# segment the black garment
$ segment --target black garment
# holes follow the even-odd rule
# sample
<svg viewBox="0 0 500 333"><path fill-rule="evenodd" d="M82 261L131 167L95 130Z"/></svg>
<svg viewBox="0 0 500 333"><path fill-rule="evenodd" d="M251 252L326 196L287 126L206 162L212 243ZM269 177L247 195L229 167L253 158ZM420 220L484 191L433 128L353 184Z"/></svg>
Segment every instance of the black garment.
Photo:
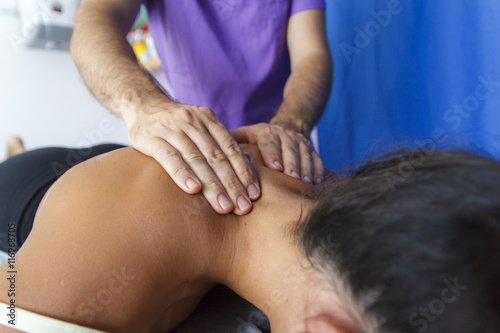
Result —
<svg viewBox="0 0 500 333"><path fill-rule="evenodd" d="M29 151L12 157L0 164L0 250L8 251L7 237L9 228L15 226L16 241L14 246L17 251L22 245L31 231L36 211L44 195L55 181L70 168L84 161L101 154L120 148L125 146L111 144L105 144L82 149L60 148L45 148Z"/></svg>

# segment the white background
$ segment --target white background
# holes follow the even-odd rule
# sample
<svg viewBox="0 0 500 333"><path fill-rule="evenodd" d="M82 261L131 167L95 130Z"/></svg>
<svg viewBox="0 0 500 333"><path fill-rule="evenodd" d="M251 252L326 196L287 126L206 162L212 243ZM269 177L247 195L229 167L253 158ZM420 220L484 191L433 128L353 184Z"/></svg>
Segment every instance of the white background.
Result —
<svg viewBox="0 0 500 333"><path fill-rule="evenodd" d="M23 138L28 149L45 146L78 146L88 143L97 144L105 142L128 144L127 130L123 122L104 108L90 93L85 86L68 52L25 48L17 43L21 35L20 21L16 11L16 0L0 0L0 162L6 154L5 141L8 136L15 134ZM111 129L97 134L104 118L112 122Z"/></svg>

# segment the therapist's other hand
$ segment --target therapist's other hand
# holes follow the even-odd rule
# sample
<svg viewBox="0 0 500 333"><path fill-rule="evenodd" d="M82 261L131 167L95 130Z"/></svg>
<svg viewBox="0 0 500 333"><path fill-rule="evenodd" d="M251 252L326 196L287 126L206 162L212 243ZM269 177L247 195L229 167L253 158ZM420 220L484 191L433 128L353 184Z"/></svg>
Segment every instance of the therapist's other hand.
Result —
<svg viewBox="0 0 500 333"><path fill-rule="evenodd" d="M267 167L277 170L310 184L318 184L322 182L324 178L324 166L322 161L309 140L302 134L294 130L281 125L262 123L253 125L245 126L230 132L239 143L252 143L258 145L265 163Z"/></svg>
<svg viewBox="0 0 500 333"><path fill-rule="evenodd" d="M252 166L245 156L239 145L212 110L208 108L188 105L172 102L161 101L156 103L148 102L147 111L143 111L127 122L129 130L129 138L134 148L158 161L178 186L187 193L194 194L201 191L215 211L221 214L232 212L238 215L248 214L252 206L251 200L257 199L260 195L260 188L256 174Z"/></svg>

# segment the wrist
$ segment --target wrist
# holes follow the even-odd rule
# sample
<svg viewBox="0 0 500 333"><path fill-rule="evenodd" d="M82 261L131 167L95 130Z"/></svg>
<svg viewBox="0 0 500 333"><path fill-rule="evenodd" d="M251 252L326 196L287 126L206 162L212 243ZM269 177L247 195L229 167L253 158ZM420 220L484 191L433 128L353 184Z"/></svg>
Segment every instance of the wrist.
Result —
<svg viewBox="0 0 500 333"><path fill-rule="evenodd" d="M289 129L291 129L297 132L302 134L307 138L309 137L312 130L312 125L305 121L301 119L292 119L276 116L274 117L273 117L269 123L272 125L279 125Z"/></svg>
<svg viewBox="0 0 500 333"><path fill-rule="evenodd" d="M174 108L179 107L180 104L170 98L162 92L154 94L149 94L142 99L136 106L136 112L140 113L149 114L155 113L161 110Z"/></svg>
<svg viewBox="0 0 500 333"><path fill-rule="evenodd" d="M144 96L133 101L124 100L116 102L113 111L116 114L124 121L129 128L136 122L137 118L146 115L153 114L162 110L163 110L175 107L179 104L162 93L154 94L144 94Z"/></svg>

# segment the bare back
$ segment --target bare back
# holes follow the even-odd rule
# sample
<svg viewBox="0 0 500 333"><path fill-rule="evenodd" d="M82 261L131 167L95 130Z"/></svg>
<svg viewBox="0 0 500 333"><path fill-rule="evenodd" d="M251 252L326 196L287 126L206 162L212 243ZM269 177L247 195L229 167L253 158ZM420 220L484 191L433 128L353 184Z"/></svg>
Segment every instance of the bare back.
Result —
<svg viewBox="0 0 500 333"><path fill-rule="evenodd" d="M32 232L16 256L17 284L16 305L26 310L86 326L108 331L168 331L184 320L191 312L202 297L214 284L210 282L185 283L186 276L193 273L189 264L198 260L210 260L210 253L205 252L207 257L194 257L192 248L209 247L209 243L217 234L226 217L216 214L201 195L188 195L179 189L156 161L130 148L124 148L100 156L72 168L52 186L39 207ZM2 279L0 289L8 290L8 281ZM1 293L0 301L9 302L6 293ZM7 276L8 267L3 265L2 272Z"/></svg>

